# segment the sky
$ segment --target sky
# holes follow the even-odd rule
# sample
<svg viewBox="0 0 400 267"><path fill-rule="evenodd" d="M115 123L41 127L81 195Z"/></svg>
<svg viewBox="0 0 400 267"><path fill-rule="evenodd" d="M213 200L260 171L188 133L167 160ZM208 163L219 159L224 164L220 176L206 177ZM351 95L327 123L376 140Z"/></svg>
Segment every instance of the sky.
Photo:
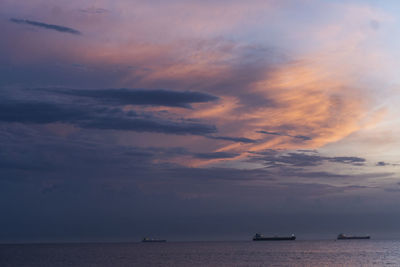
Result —
<svg viewBox="0 0 400 267"><path fill-rule="evenodd" d="M400 65L400 3L396 1L272 0L232 1L86 0L75 1L43 0L20 1L0 0L0 182L0 242L138 241L145 236L181 240L249 240L255 232L287 235L295 232L299 238L334 238L338 233L365 234L381 238L400 237L400 143L399 137Z"/></svg>

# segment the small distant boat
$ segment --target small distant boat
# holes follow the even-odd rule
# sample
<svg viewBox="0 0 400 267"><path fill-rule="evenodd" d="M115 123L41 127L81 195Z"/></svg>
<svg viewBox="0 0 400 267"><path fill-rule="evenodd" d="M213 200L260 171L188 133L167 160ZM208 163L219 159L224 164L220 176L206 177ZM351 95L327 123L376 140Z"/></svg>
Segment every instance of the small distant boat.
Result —
<svg viewBox="0 0 400 267"><path fill-rule="evenodd" d="M257 232L253 238L253 241L285 241L296 240L296 236L293 234L290 236L278 236L266 237L261 234L258 233Z"/></svg>
<svg viewBox="0 0 400 267"><path fill-rule="evenodd" d="M160 239L147 238L143 238L142 242L147 242L145 243L150 242L148 243L155 242L166 242L166 240Z"/></svg>
<svg viewBox="0 0 400 267"><path fill-rule="evenodd" d="M348 236L344 234L340 234L337 236L337 240L348 240L363 239L370 239L370 236L369 235L365 236Z"/></svg>

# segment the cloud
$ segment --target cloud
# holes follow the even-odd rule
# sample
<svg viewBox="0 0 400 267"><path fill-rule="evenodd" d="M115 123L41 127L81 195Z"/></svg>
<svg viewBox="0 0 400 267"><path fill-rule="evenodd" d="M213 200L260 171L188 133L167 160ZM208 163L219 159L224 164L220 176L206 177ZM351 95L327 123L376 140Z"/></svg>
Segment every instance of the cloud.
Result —
<svg viewBox="0 0 400 267"><path fill-rule="evenodd" d="M333 180L331 179L340 178L350 178L351 176L352 175L347 175L334 173L330 172L293 172L292 175L294 176L306 178L318 178L319 180L328 179Z"/></svg>
<svg viewBox="0 0 400 267"><path fill-rule="evenodd" d="M255 154L261 156L256 156L256 160L260 160L264 162L267 166L276 166L289 165L298 167L317 166L328 158L317 155L311 155L303 153L290 153L282 155L277 152L270 151L265 154L261 152Z"/></svg>
<svg viewBox="0 0 400 267"><path fill-rule="evenodd" d="M398 163L393 163L381 161L378 162L374 165L378 166L382 166L380 167L385 166L393 166L395 167L400 166L400 164Z"/></svg>
<svg viewBox="0 0 400 267"><path fill-rule="evenodd" d="M380 176L369 168L360 168L366 160L341 151L336 142L363 128L378 98L371 96L375 85L380 96L384 96L387 75L385 70L398 70L391 63L390 51L380 44L391 44L380 38L394 25L376 15L375 8L360 9L354 2L350 13L345 1L309 1L299 9L301 1L255 1L250 5L244 1L180 1L100 1L101 6L110 11L106 16L103 9L93 8L81 10L89 5L80 1L57 1L57 7L47 1L18 1L6 0L0 9L9 14L24 14L71 26L90 34L83 38L59 38L63 34L45 34L38 38L37 29L55 30L72 34L60 26L15 19L0 25L4 37L0 43L0 150L0 214L7 214L0 223L5 236L70 236L105 235L116 230L126 237L132 232L138 235L155 230L171 235L176 228L187 236L200 231L219 234L232 229L275 229L269 222L276 220L276 229L290 221L307 222L309 229L322 227L319 218L350 218L335 214L397 210L390 215L398 214L398 197L373 191L369 186L396 180L396 176ZM18 88L78 88L55 92L34 90L17 101L4 100L3 87ZM50 127L73 128L72 133L61 136L51 132ZM115 89L88 90L88 88L169 88L173 90ZM290 219L270 216L271 210L290 214ZM212 163L201 168L186 163L191 160ZM18 31L16 27L34 27L33 31ZM311 151L323 147L326 155ZM358 174L360 170L369 172L369 176ZM231 220L232 226L218 223ZM319 215L309 217L305 210ZM328 232L337 227L332 222Z"/></svg>
<svg viewBox="0 0 400 267"><path fill-rule="evenodd" d="M24 24L31 25L37 27L53 30L60 32L68 33L78 35L82 34L81 33L81 32L72 28L67 27L58 25L49 24L41 22L34 21L22 19L11 18L10 21L14 23L20 24Z"/></svg>
<svg viewBox="0 0 400 267"><path fill-rule="evenodd" d="M170 107L181 107L187 110L174 111L174 117L196 118L218 127L218 136L206 138L215 140L214 146L219 150L236 152L261 151L267 148L276 148L295 149L311 147L316 148L340 139L361 128L359 122L363 117L365 106L351 82L331 74L310 59L299 60L291 59L289 55L283 56L281 52L271 48L268 44L257 45L221 38L194 40L174 40L170 43L152 42L141 43L127 36L128 43L122 42L113 42L109 44L97 43L89 45L78 45L69 51L54 53L70 55L73 60L65 56L60 61L79 62L91 70L83 74L75 68L66 70L72 75L65 75L64 68L45 70L38 74L45 79L57 78L52 82L68 84L74 82L84 84L81 88L100 87L103 82L109 87L133 88L173 88L173 91L114 89L97 90L75 89L60 90L60 94L72 96L114 105L143 105ZM234 147L219 140L224 140L239 143ZM261 129L274 129L272 131L256 132ZM275 138L268 137L266 133L274 133ZM111 73L110 69L115 69L117 64L119 70ZM134 66L131 70L126 66ZM196 104L194 109L191 104Z"/></svg>
<svg viewBox="0 0 400 267"><path fill-rule="evenodd" d="M0 104L0 121L7 122L30 123L44 124L48 123L61 122L72 122L81 120L87 117L84 111L79 109L73 108L67 105L60 104L58 105L49 103L37 102L17 102L9 101L7 102L3 100Z"/></svg>
<svg viewBox="0 0 400 267"><path fill-rule="evenodd" d="M84 9L80 9L81 12L93 14L101 14L109 12L109 10L102 8L91 7Z"/></svg>
<svg viewBox="0 0 400 267"><path fill-rule="evenodd" d="M2 226L10 236L22 229L25 236L31 231L19 223L23 218L42 232L43 225L55 231L54 225L48 223L49 216L56 218L57 225L67 226L73 222L77 224L78 237L85 238L87 233L87 227L99 220L101 226L99 232L104 237L104 229L117 229L122 226L121 236L132 232L140 236L143 232L152 231L150 226L144 230L145 225L151 224L162 216L162 227L167 235L175 232L165 226L165 222L174 225L182 220L191 222L185 236L193 230L192 220L186 218L206 218L206 225L197 225L202 231L213 233L215 219L226 218L233 211L235 215L230 219L248 218L244 221L259 222L254 214L259 214L283 211L287 214L304 214L306 210L319 214L331 209L350 213L382 209L382 202L377 203L375 209L373 195L369 194L370 188L366 186L372 177L382 177L373 173L368 178L353 174L347 175L328 172L313 172L308 169L289 172L290 167L277 169L258 168L254 169L185 167L180 164L165 164L162 160L172 156L191 155L210 158L235 155L216 153L193 153L183 147L134 147L126 142L117 145L114 139L106 136L93 138L94 134L84 133L66 138L56 138L50 134L24 125L7 125L3 123L0 127L0 159L8 158L0 166L0 193L1 203L13 203L12 207L4 204L1 209L11 215L1 222ZM349 201L351 197L367 202L357 206L358 201ZM25 163L30 163L35 170L24 167ZM269 221L277 216L267 216L265 222ZM287 221L287 218L277 220L281 223ZM21 212L7 212L15 209ZM265 153L274 154L273 150ZM138 227L132 228L133 222ZM249 224L249 229L256 226ZM215 226L222 229L226 226ZM235 227L243 227L242 223ZM78 215L90 214L83 217ZM134 213L128 211L134 209Z"/></svg>
<svg viewBox="0 0 400 267"><path fill-rule="evenodd" d="M125 112L119 109L110 109L108 108L84 105L51 103L29 102L6 102L3 100L0 104L0 121L33 124L46 124L60 122L73 124L82 128L86 128L104 130L120 130L142 132L153 132L183 135L189 134L200 135L205 135L217 132L216 126L184 119L178 120L170 120L157 117L150 114L137 114L133 111Z"/></svg>
<svg viewBox="0 0 400 267"><path fill-rule="evenodd" d="M209 153L198 153L194 154L194 157L201 159L219 159L234 158L240 155L239 153L218 152L217 152L213 152Z"/></svg>
<svg viewBox="0 0 400 267"><path fill-rule="evenodd" d="M328 161L340 163L349 164L357 166L363 166L366 161L366 159L365 158L355 157L332 157L327 159L330 160Z"/></svg>
<svg viewBox="0 0 400 267"><path fill-rule="evenodd" d="M199 135L211 140L223 140L238 143L251 144L259 141L243 137L225 136L215 135L218 131L214 124L202 122L205 120L180 117L180 113L174 114L166 110L135 110L130 108L125 110L124 105L153 105L190 108L190 103L198 103L204 101L212 101L218 98L208 94L188 91L180 92L164 90L139 90L117 89L94 89L90 90L72 89L44 89L7 90L3 90L3 98L0 102L0 121L14 123L39 124L68 123L84 129L111 130L160 133L182 135ZM57 95L66 96L61 98Z"/></svg>
<svg viewBox="0 0 400 267"><path fill-rule="evenodd" d="M244 8L243 3L236 2L228 7L221 1L217 3L201 3L197 1L189 3L158 4L151 2L135 3L127 2L109 5L103 3L101 7L113 12L105 20L103 16L83 16L79 22L82 28L93 32L93 37L80 43L63 44L58 40L51 40L51 55L41 44L41 40L31 40L29 46L15 46L17 37L9 38L9 50L2 54L22 58L27 62L14 66L9 72L17 73L16 69L23 65L28 67L20 71L31 84L60 84L67 87L72 83L81 84L81 88L97 87L104 82L106 87L171 88L178 91L190 90L218 96L220 101L214 106L211 100L204 100L198 109L178 111L180 117L199 118L219 128L219 136L244 139L231 141L240 143L231 151L259 151L268 148L298 149L308 147L317 148L339 140L362 128L360 121L365 120L366 111L370 110L368 101L369 93L361 92L356 73L361 73L359 66L377 66L375 53L367 53L363 44L366 37L359 29L361 24L376 19L383 23L373 9L366 13L366 9L355 7L351 10L334 4L317 4L345 17L345 21L324 17L322 24L297 23L290 19L286 7L295 8L296 4L275 5L276 1L258 2L251 7ZM66 63L78 61L92 71L83 74L79 71L52 67L54 61ZM257 30L260 25L269 25L266 29L272 32L284 32L278 39L260 36ZM192 104L185 101L171 102L160 104L169 107L188 107ZM218 140L228 140L214 137L217 148L226 151L233 148ZM103 101L118 103L123 100L107 96L92 97ZM269 129L277 138L271 138L256 130ZM17 84L20 76L13 74L17 77L7 84ZM291 24L275 23L274 18L281 22L286 18ZM38 74L39 65L49 66ZM349 58L353 60L351 65L342 66ZM102 42L106 32L111 41ZM293 31L292 25L298 26L302 31ZM97 7L90 8L86 11L97 12ZM76 4L70 4L72 10L77 10ZM297 32L308 32L306 38ZM299 41L299 45L292 46L293 40ZM147 105L145 100L134 105ZM279 14L276 18L265 14ZM221 17L220 10L228 11ZM161 105L150 101L149 105ZM311 44L313 49L304 49ZM38 82L38 76L44 77ZM346 27L350 23L353 28ZM353 47L359 47L355 52Z"/></svg>
<svg viewBox="0 0 400 267"><path fill-rule="evenodd" d="M285 133L273 132L265 131L261 130L263 131L257 131L257 133L269 134L270 135L286 136L300 139L308 141L306 140L312 140L312 138L307 136L299 135L292 135Z"/></svg>
<svg viewBox="0 0 400 267"><path fill-rule="evenodd" d="M318 152L313 150L302 153L296 153L292 152L286 153L282 153L282 151L270 150L265 151L255 152L251 152L250 161L257 161L262 162L269 167L280 167L284 166L305 167L313 167L321 165L326 162L338 163L351 165L356 166L362 166L366 163L366 158L343 156L345 157L335 157L321 156Z"/></svg>
<svg viewBox="0 0 400 267"><path fill-rule="evenodd" d="M366 173L342 173L344 172L339 173L334 171L311 171L306 168L280 168L278 173L283 177L289 177L289 176L307 179L314 179L317 181L330 180L328 181L335 182L342 181L344 178L348 183L351 182L362 184L364 184L360 181L364 180L367 181L368 179L375 178L384 178L393 177L394 173L390 172L378 173L380 172Z"/></svg>
<svg viewBox="0 0 400 267"><path fill-rule="evenodd" d="M220 136L216 136L208 135L204 137L206 137L212 139L219 140L223 140L235 142L248 143L255 143L258 141L256 140L255 140L243 137L238 137Z"/></svg>
<svg viewBox="0 0 400 267"><path fill-rule="evenodd" d="M381 161L379 162L378 163L377 161L376 166L385 166L390 165L388 163Z"/></svg>
<svg viewBox="0 0 400 267"><path fill-rule="evenodd" d="M296 150L297 152L308 153L318 153L318 151L316 150L302 149L298 149L300 150Z"/></svg>
<svg viewBox="0 0 400 267"><path fill-rule="evenodd" d="M157 89L159 90L143 89L95 89L91 90L73 89L55 89L50 91L55 93L69 95L69 96L84 97L110 104L125 105L144 105L163 106L174 107L191 108L190 104L197 103L203 103L218 100L218 97L206 93L190 91L176 91Z"/></svg>
<svg viewBox="0 0 400 267"><path fill-rule="evenodd" d="M183 121L170 121L162 119L152 118L137 118L113 116L103 116L84 122L77 123L81 128L87 128L103 130L120 130L142 132L153 132L183 135L188 134L199 135L203 135L217 132L216 126L182 120Z"/></svg>

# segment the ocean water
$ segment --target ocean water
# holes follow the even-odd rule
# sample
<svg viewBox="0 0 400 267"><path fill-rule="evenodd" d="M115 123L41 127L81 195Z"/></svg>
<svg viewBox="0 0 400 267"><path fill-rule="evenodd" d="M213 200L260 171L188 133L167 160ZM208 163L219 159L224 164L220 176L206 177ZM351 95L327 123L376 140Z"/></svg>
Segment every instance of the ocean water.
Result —
<svg viewBox="0 0 400 267"><path fill-rule="evenodd" d="M13 245L0 245L0 266L47 266L51 267L66 266L191 266L400 266L400 241L363 240L343 241L300 241L256 242L249 241L237 242L178 242L156 243L110 243L72 244L35 244Z"/></svg>

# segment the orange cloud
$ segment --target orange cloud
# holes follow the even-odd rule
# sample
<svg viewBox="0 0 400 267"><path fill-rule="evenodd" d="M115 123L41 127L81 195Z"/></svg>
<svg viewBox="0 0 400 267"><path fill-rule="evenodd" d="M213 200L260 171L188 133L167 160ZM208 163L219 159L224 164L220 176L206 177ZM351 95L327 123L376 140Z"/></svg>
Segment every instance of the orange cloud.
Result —
<svg viewBox="0 0 400 267"><path fill-rule="evenodd" d="M363 72L371 72L384 65L385 53L375 47L371 48L367 43L376 36L376 29L364 28L372 20L384 20L382 13L363 6L334 6L342 11L343 21L336 21L322 25L316 24L309 29L301 28L297 30L287 29L286 33L296 40L301 40L304 46L316 43L318 48L311 52L299 47L291 60L269 60L273 53L267 54L243 40L231 41L242 23L247 26L269 21L253 18L257 14L265 14L275 9L280 1L256 1L257 5L245 5L240 1L235 1L231 4L192 1L185 3L162 3L157 8L143 1L122 1L103 7L111 11L110 20L102 20L96 25L81 14L82 28L83 36L81 40L68 40L68 47L52 45L52 57L62 49L69 59L97 68L108 69L113 66L120 66L124 71L115 86L139 88L165 88L169 89L203 91L221 97L218 102L196 104L192 110L166 107L146 107L141 109L148 111L166 111L171 118L189 118L201 120L217 126L219 136L240 137L257 140L257 143L233 143L226 141L187 136L179 138L185 139L184 143L197 148L202 147L202 142L208 142L207 148L213 147L214 151L232 151L241 155L226 160L236 160L246 157L248 151L271 149L319 148L329 143L340 140L362 128L376 123L382 117L367 115L370 103L368 88L361 88L359 84ZM187 163L197 165L218 162L224 159L201 160L197 159ZM94 41L85 39L89 28L93 30ZM41 47L41 40L35 40L35 46ZM269 48L268 44L262 43L261 48ZM56 44L66 41L58 38ZM261 130L276 134L259 133ZM228 38L221 38L229 31ZM295 136L310 137L302 139ZM113 11L119 15L113 17ZM108 35L103 37L105 29ZM124 107L131 110L135 107ZM312 40L305 43L305 39Z"/></svg>
<svg viewBox="0 0 400 267"><path fill-rule="evenodd" d="M122 56L114 46L110 51L105 50L101 56L95 49L89 57L103 60L107 62L130 62L150 69L150 71L144 71L138 80L136 72L131 75L127 73L123 83L128 84L133 80L136 87L153 88L166 82L171 84L182 90L203 90L218 96L220 101L194 105L194 110L184 110L177 108L144 108L151 111L163 110L169 112L171 116L193 118L209 122L216 125L221 136L243 137L259 141L255 144L243 143L231 143L219 140L209 141L215 143L215 151L228 151L240 153L240 156L225 160L238 160L246 157L246 152L267 149L284 149L319 148L329 143L337 141L360 129L368 124L367 110L370 104L368 94L351 79L347 68L340 69L340 64L333 68L337 60L331 62L325 57L323 61L303 60L280 64L266 68L261 66L262 72L252 80L245 80L239 87L235 83L238 73L234 68L244 71L248 66L235 65L241 59L235 58L238 47L227 41L226 49L222 49L215 43L195 51L191 50L197 46L192 43L182 51L185 57L175 58L182 43L163 45L153 45L147 46L135 45ZM200 159L187 160L186 164L196 166L218 162L225 159L204 160ZM245 102L243 98L257 96L257 106ZM257 132L261 130L282 133L282 135L269 135ZM307 140L289 136L303 136L311 138ZM229 89L220 89L221 84ZM196 143L201 142L196 137Z"/></svg>

